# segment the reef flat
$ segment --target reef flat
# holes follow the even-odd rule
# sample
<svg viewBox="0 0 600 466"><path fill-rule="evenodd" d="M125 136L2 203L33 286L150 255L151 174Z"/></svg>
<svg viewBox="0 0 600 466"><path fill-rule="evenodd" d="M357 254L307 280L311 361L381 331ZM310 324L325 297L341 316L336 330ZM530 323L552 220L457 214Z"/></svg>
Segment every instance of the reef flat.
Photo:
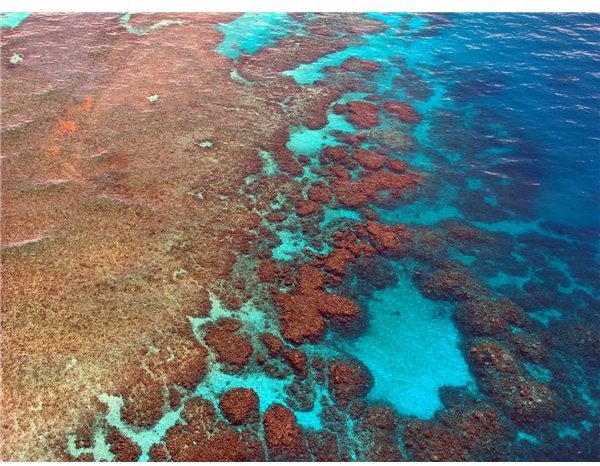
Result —
<svg viewBox="0 0 600 466"><path fill-rule="evenodd" d="M375 14L33 14L2 18L2 209L1 460L213 461L600 460L598 411L600 347L600 224L592 179L598 173L597 130L578 127L577 164L589 167L576 184L585 194L579 216L557 213L548 204L579 200L580 191L562 184L563 201L545 187L559 178L544 150L521 136L524 129L493 114L481 99L497 93L465 71L456 77L464 31L483 21L492 47L494 16ZM599 20L597 14L563 18L541 15L528 20L551 39L563 22L583 37ZM539 73L557 68L553 83L569 95L570 75L594 87L586 72L559 74L564 69L539 59ZM578 111L600 112L594 95ZM470 60L490 59L485 50L472 53ZM573 113L571 121L589 121L587 114ZM542 160L547 173L535 172Z"/></svg>

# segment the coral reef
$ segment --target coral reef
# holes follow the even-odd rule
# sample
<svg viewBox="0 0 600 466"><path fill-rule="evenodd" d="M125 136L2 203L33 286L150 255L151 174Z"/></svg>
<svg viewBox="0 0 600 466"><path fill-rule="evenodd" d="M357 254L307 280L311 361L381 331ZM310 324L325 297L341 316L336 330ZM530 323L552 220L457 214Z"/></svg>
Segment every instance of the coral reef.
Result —
<svg viewBox="0 0 600 466"><path fill-rule="evenodd" d="M239 370L245 366L253 352L252 344L247 337L237 332L241 326L241 322L233 319L222 319L214 325L209 325L205 330L204 340L210 349L215 351L218 361L223 362L231 367L235 370Z"/></svg>
<svg viewBox="0 0 600 466"><path fill-rule="evenodd" d="M366 367L356 360L336 360L331 363L329 367L329 390L335 403L341 406L345 406L356 399L366 395L373 384L372 376Z"/></svg>
<svg viewBox="0 0 600 466"><path fill-rule="evenodd" d="M421 117L416 111L410 104L405 102L388 101L384 103L384 109L391 114L396 118L403 122L413 124L419 123L421 121Z"/></svg>
<svg viewBox="0 0 600 466"><path fill-rule="evenodd" d="M420 113L433 92L402 56L367 61L354 52L389 25L361 14L295 13L284 16L296 29L232 60L217 50L237 14L167 14L97 15L93 31L80 26L86 15L31 15L27 23L43 31L45 22L60 21L64 27L24 35L2 30L3 49L29 51L18 66L2 62L3 121L20 123L3 131L2 216L3 307L2 428L1 460L229 461L495 461L516 458L598 458L595 400L599 392L590 375L600 362L600 333L589 323L598 290L593 265L578 259L554 260L548 250L557 249L567 256L576 248L567 241L536 233L484 230L476 220L496 221L504 212L481 179L490 167L478 159L463 174L451 169L447 159L471 154L453 138L448 153L435 152L442 124L455 124L450 111L436 117ZM424 331L433 333L442 321L458 334L449 344L464 356L464 371L475 385L436 387L432 418L416 419L382 398L381 368L355 351L360 336L411 325L405 311L410 306L424 316ZM457 186L478 192L472 199L457 199L458 210L438 213L432 200L446 193L445 181L420 167L438 167ZM389 65L403 71L388 80L393 87L380 94L379 76ZM47 50L62 50L75 71L52 60ZM389 364L376 347L377 364ZM483 154L488 148L483 141L473 152ZM424 128L432 143L422 145Z"/></svg>
<svg viewBox="0 0 600 466"><path fill-rule="evenodd" d="M220 400L219 406L225 417L234 425L243 424L253 419L258 419L258 397L255 391L251 389L238 388L234 388L223 394Z"/></svg>
<svg viewBox="0 0 600 466"><path fill-rule="evenodd" d="M276 404L269 407L265 413L264 420L264 424L265 440L269 454L269 461L309 460L305 437L301 429L297 424L295 416L291 410L279 404Z"/></svg>

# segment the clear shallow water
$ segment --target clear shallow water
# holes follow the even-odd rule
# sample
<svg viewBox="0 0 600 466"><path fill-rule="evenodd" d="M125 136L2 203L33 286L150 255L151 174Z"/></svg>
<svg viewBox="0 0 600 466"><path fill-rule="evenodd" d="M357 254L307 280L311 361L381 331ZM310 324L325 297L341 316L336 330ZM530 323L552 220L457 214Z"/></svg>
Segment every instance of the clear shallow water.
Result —
<svg viewBox="0 0 600 466"><path fill-rule="evenodd" d="M0 13L0 27L13 28L17 27L20 23L30 15L30 13L24 12L15 12L13 13Z"/></svg>
<svg viewBox="0 0 600 466"><path fill-rule="evenodd" d="M293 34L302 33L302 24L296 22L286 13L246 13L230 23L226 23L219 26L218 29L225 34L225 38L216 50L226 57L236 60L243 54L252 54L267 46L275 45L278 40Z"/></svg>
<svg viewBox="0 0 600 466"><path fill-rule="evenodd" d="M441 305L422 296L412 282L410 270L396 266L399 278L396 284L375 293L368 303L369 322L365 333L344 345L345 350L365 363L374 377L374 385L369 395L370 400L387 401L401 413L425 419L431 418L442 405L438 391L443 386L463 386L473 384L473 379L458 347L460 337L451 319L452 307Z"/></svg>

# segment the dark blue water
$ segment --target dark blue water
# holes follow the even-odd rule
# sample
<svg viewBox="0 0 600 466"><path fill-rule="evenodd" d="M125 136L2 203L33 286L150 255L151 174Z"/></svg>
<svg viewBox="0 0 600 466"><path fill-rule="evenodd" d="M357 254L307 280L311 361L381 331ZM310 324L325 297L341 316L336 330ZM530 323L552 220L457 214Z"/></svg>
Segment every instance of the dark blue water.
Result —
<svg viewBox="0 0 600 466"><path fill-rule="evenodd" d="M512 178L519 177L525 185L535 186L534 198L524 197L522 213L529 211L536 217L577 234L592 234L597 240L600 221L600 56L599 16L577 14L555 15L525 15L505 14L495 15L473 14L447 17L448 23L439 30L448 45L439 52L457 83L451 90L452 99L479 107L508 130L516 168L507 165L504 170ZM493 131L480 136L494 139Z"/></svg>

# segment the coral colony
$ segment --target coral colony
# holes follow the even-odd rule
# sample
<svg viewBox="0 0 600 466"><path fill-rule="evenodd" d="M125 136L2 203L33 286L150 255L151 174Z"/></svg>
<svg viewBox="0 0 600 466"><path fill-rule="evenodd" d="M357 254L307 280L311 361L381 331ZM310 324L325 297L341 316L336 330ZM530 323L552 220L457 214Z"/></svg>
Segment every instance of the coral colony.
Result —
<svg viewBox="0 0 600 466"><path fill-rule="evenodd" d="M3 460L209 461L355 461L599 460L600 326L598 147L598 15L234 14L18 14L2 14L2 438L0 456ZM568 62L560 52L581 48ZM536 41L521 33L535 30Z"/></svg>

